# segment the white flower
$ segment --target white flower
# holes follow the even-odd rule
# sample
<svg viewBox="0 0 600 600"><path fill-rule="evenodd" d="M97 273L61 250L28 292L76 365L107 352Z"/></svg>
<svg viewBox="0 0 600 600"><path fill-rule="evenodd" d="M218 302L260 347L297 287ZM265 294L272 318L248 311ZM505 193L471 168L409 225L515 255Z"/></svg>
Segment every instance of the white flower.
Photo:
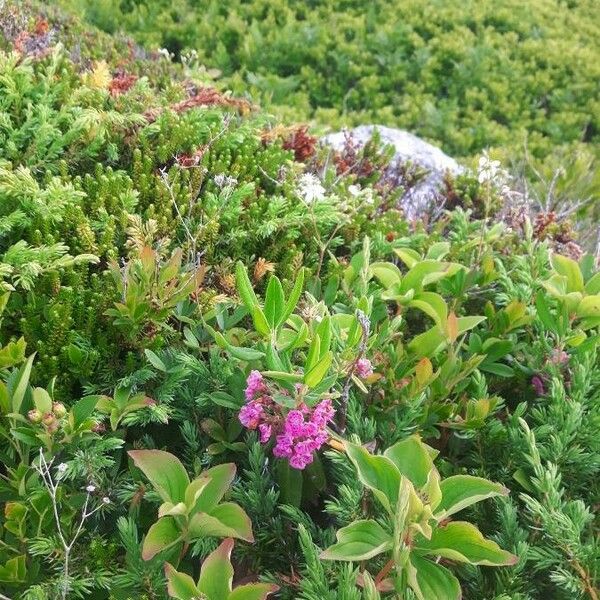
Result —
<svg viewBox="0 0 600 600"><path fill-rule="evenodd" d="M95 486L90 484L85 488L88 493L93 493L96 489L96 487Z"/></svg>
<svg viewBox="0 0 600 600"><path fill-rule="evenodd" d="M314 174L306 173L299 178L297 190L298 195L302 197L303 201L307 204L311 204L317 201L323 200L325 196L325 190L320 181Z"/></svg>
<svg viewBox="0 0 600 600"><path fill-rule="evenodd" d="M106 496L102 498L102 502L107 505L111 503L110 499Z"/></svg>
<svg viewBox="0 0 600 600"><path fill-rule="evenodd" d="M236 178L228 176L224 174L219 174L214 176L214 181L217 186L222 189L226 187L234 187L238 182Z"/></svg>
<svg viewBox="0 0 600 600"><path fill-rule="evenodd" d="M485 151L478 161L478 179L479 183L493 182L498 179L505 179L506 175L505 171L501 169L501 165L500 161L491 159L486 151Z"/></svg>
<svg viewBox="0 0 600 600"><path fill-rule="evenodd" d="M67 471L68 467L66 463L61 463L56 467L60 477L62 475Z"/></svg>
<svg viewBox="0 0 600 600"><path fill-rule="evenodd" d="M361 190L360 186L353 184L348 187L348 192L354 197L360 196Z"/></svg>
<svg viewBox="0 0 600 600"><path fill-rule="evenodd" d="M157 51L159 55L167 60L171 60L173 56L166 48L161 48Z"/></svg>

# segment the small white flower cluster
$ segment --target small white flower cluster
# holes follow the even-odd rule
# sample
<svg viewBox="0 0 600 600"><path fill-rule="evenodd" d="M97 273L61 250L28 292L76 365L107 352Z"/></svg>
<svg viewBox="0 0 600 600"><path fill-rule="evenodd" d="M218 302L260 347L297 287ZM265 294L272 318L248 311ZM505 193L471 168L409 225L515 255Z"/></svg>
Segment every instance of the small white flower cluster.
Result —
<svg viewBox="0 0 600 600"><path fill-rule="evenodd" d="M477 174L479 183L488 183L500 186L506 182L509 178L507 171L501 168L501 163L497 160L492 160L487 152L484 151L478 162Z"/></svg>
<svg viewBox="0 0 600 600"><path fill-rule="evenodd" d="M163 58L169 61L173 59L174 55L170 53L168 49L164 48L160 48L157 53Z"/></svg>
<svg viewBox="0 0 600 600"><path fill-rule="evenodd" d="M214 181L217 186L221 189L228 187L234 187L239 182L236 178L222 174L218 174L214 176Z"/></svg>
<svg viewBox="0 0 600 600"><path fill-rule="evenodd" d="M362 189L358 184L353 184L348 187L348 191L353 197L361 200L367 204L373 204L374 200L373 195L373 190L370 188Z"/></svg>
<svg viewBox="0 0 600 600"><path fill-rule="evenodd" d="M317 176L307 173L301 176L298 181L297 193L305 203L309 205L322 200L325 198L325 189Z"/></svg>

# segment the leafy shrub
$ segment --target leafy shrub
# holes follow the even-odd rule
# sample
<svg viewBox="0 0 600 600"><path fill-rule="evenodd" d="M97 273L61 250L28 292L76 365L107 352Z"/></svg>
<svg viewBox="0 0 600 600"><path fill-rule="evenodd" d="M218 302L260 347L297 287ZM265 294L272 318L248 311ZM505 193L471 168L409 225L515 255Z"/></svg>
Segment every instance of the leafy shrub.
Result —
<svg viewBox="0 0 600 600"><path fill-rule="evenodd" d="M405 164L390 170L390 152L377 141L333 155L319 145L305 126L283 126L244 99L208 86L209 74L91 30L76 53L73 44L82 25L58 14L6 2L1 11L0 99L0 315L0 596L39 600L93 597L106 600L178 598L312 600L374 600L394 597L451 600L461 597L529 600L598 597L598 550L595 515L598 487L600 277L594 257L584 254L559 206L549 202L533 220L498 163L484 154L477 170L445 181L438 206L418 222L405 220L399 201L421 174ZM262 7L268 24L276 15L291 47L299 43L287 8L239 4L248 15ZM122 4L101 16L106 4L94 5L97 19L130 18L145 10L163 10L162 4ZM232 15L220 34L234 47L243 27ZM172 43L192 33L195 13L184 13ZM274 56L293 74L307 54ZM499 11L484 36L517 18ZM319 3L298 8L306 15L330 13ZM339 21L356 19L351 3ZM593 178L581 182L583 190L593 190Z"/></svg>

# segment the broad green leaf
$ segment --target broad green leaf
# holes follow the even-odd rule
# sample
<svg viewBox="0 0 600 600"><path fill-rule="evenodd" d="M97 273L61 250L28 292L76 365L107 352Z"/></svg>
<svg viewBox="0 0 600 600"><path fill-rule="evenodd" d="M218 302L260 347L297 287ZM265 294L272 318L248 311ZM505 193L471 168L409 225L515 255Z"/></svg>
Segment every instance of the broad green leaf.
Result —
<svg viewBox="0 0 600 600"><path fill-rule="evenodd" d="M191 482L187 487L185 493L185 503L188 513L194 509L196 503L202 492L208 485L211 481L211 479L201 474L200 476L191 481Z"/></svg>
<svg viewBox="0 0 600 600"><path fill-rule="evenodd" d="M232 593L228 596L227 600L265 600L269 594L275 593L279 588L277 585L264 583L253 583L239 586L234 589Z"/></svg>
<svg viewBox="0 0 600 600"><path fill-rule="evenodd" d="M39 387L33 389L32 395L34 403L36 408L43 413L48 413L52 411L52 400L50 396L46 390Z"/></svg>
<svg viewBox="0 0 600 600"><path fill-rule="evenodd" d="M397 443L385 450L384 455L394 463L402 475L406 476L414 485L418 489L422 488L427 482L430 471L434 468L432 457L427 445L423 443L419 436L413 435Z"/></svg>
<svg viewBox="0 0 600 600"><path fill-rule="evenodd" d="M149 362L157 369L162 372L166 372L167 368L163 361L150 349L145 349L144 352Z"/></svg>
<svg viewBox="0 0 600 600"><path fill-rule="evenodd" d="M304 281L304 269L300 269L297 276L294 286L286 302L281 318L281 323L286 322L294 310L302 293Z"/></svg>
<svg viewBox="0 0 600 600"><path fill-rule="evenodd" d="M360 520L338 530L336 534L337 542L321 553L320 558L328 560L362 561L372 558L391 549L393 544L392 535L384 530L380 524L373 520Z"/></svg>
<svg viewBox="0 0 600 600"><path fill-rule="evenodd" d="M312 389L320 383L328 371L333 361L333 353L330 351L319 360L315 366L305 375L304 382Z"/></svg>
<svg viewBox="0 0 600 600"><path fill-rule="evenodd" d="M346 451L357 470L360 481L372 491L390 514L393 514L395 510L399 492L401 476L397 468L391 460L387 457L379 455L372 455L363 447L347 442L345 444Z"/></svg>
<svg viewBox="0 0 600 600"><path fill-rule="evenodd" d="M161 551L171 547L181 540L181 535L174 518L169 515L160 519L150 527L149 531L144 539L142 551L142 559L149 560Z"/></svg>
<svg viewBox="0 0 600 600"><path fill-rule="evenodd" d="M265 293L265 298L264 313L267 321L272 329L275 329L280 322L284 314L284 294L282 285L278 277L274 276L271 276Z"/></svg>
<svg viewBox="0 0 600 600"><path fill-rule="evenodd" d="M170 597L180 600L192 600L199 595L199 591L192 577L184 573L178 572L171 564L167 562L164 567L165 571L165 576L167 580L167 590Z"/></svg>
<svg viewBox="0 0 600 600"><path fill-rule="evenodd" d="M244 361L249 362L258 360L264 357L266 353L250 348L240 347L230 344L227 340L221 333L214 331L213 333L217 345L226 350L235 358Z"/></svg>
<svg viewBox="0 0 600 600"><path fill-rule="evenodd" d="M236 285L238 293L240 297L250 313L252 313L252 309L259 306L258 299L254 291L251 283L249 279L245 265L240 260L236 265Z"/></svg>
<svg viewBox="0 0 600 600"><path fill-rule="evenodd" d="M320 353L320 336L316 333L313 337L312 341L310 345L305 363L305 373L307 373L315 366L319 359Z"/></svg>
<svg viewBox="0 0 600 600"><path fill-rule="evenodd" d="M227 599L231 591L234 572L230 559L234 543L233 539L229 538L222 542L216 550L209 554L203 562L201 568L200 576L198 582L198 589L210 599Z"/></svg>
<svg viewBox="0 0 600 600"><path fill-rule="evenodd" d="M210 514L206 513L198 513L190 520L189 533L194 537L214 536L219 537L232 537L242 539L250 542L254 541L251 522L248 516L238 504L227 502L220 504L212 510Z"/></svg>
<svg viewBox="0 0 600 600"><path fill-rule="evenodd" d="M438 326L436 326L414 337L407 347L410 352L419 357L430 357L447 344L447 339ZM457 318L457 331L459 335L475 327L486 319L486 317L480 316L468 316Z"/></svg>
<svg viewBox="0 0 600 600"><path fill-rule="evenodd" d="M170 516L183 515L187 514L187 508L185 503L181 502L174 504L170 502L165 502L159 507L158 516L160 518L166 516Z"/></svg>
<svg viewBox="0 0 600 600"><path fill-rule="evenodd" d="M232 463L226 463L211 468L201 474L201 478L209 480L207 484L203 486L193 508L198 511L210 513L217 505L221 500L229 488L236 474L236 466Z"/></svg>
<svg viewBox="0 0 600 600"><path fill-rule="evenodd" d="M409 307L417 308L432 318L436 324L442 329L445 327L448 316L447 304L440 294L432 292L418 292L408 304Z"/></svg>
<svg viewBox="0 0 600 600"><path fill-rule="evenodd" d="M303 487L303 472L290 466L288 460L277 460L277 482L279 486L279 501L284 504L288 504L299 508L301 503Z"/></svg>
<svg viewBox="0 0 600 600"><path fill-rule="evenodd" d="M12 403L12 412L19 413L21 408L22 403L29 384L29 380L35 354L32 354L27 360L26 362L19 370L15 380L10 382L10 388Z"/></svg>
<svg viewBox="0 0 600 600"><path fill-rule="evenodd" d="M414 592L418 600L460 600L462 595L459 582L453 574L448 569L419 556L413 552L410 557L407 567L409 585Z"/></svg>
<svg viewBox="0 0 600 600"><path fill-rule="evenodd" d="M400 269L395 264L388 262L376 262L371 264L369 270L370 274L376 278L386 289L395 284L400 283L402 276Z"/></svg>
<svg viewBox="0 0 600 600"><path fill-rule="evenodd" d="M576 313L579 318L600 317L600 295L591 295L583 298L579 303L576 310Z"/></svg>
<svg viewBox="0 0 600 600"><path fill-rule="evenodd" d="M574 260L567 257L556 254L554 254L551 259L552 266L558 274L566 278L568 292L583 292L584 286L583 276L579 266Z"/></svg>
<svg viewBox="0 0 600 600"><path fill-rule="evenodd" d="M317 326L316 331L319 337L320 341L319 357L321 360L330 349L332 335L331 328L331 319L327 314Z"/></svg>
<svg viewBox="0 0 600 600"><path fill-rule="evenodd" d="M587 281L585 285L584 290L587 294L591 294L593 295L600 294L600 271L594 275Z"/></svg>
<svg viewBox="0 0 600 600"><path fill-rule="evenodd" d="M257 332L264 336L269 336L271 333L271 328L267 320L263 311L259 306L255 306L251 311L252 318Z"/></svg>
<svg viewBox="0 0 600 600"><path fill-rule="evenodd" d="M485 538L477 528L472 523L456 521L442 527L434 528L431 539L419 538L415 540L415 550L423 554L438 556L452 560L480 565L495 566L512 565L517 562L516 556L502 549L494 542Z"/></svg>
<svg viewBox="0 0 600 600"><path fill-rule="evenodd" d="M428 249L425 259L439 260L443 259L446 254L450 251L450 243L446 242L438 242L431 245Z"/></svg>
<svg viewBox="0 0 600 600"><path fill-rule="evenodd" d="M81 425L93 413L100 398L97 394L90 396L86 396L75 403L70 412L71 425L75 429Z"/></svg>
<svg viewBox="0 0 600 600"><path fill-rule="evenodd" d="M167 452L159 450L133 450L128 452L134 463L147 477L163 500L174 504L184 501L186 489L190 483L188 475L181 462L173 455Z"/></svg>
<svg viewBox="0 0 600 600"><path fill-rule="evenodd" d="M404 263L409 270L416 265L422 258L420 254L414 250L410 248L394 248L395 253Z"/></svg>
<svg viewBox="0 0 600 600"><path fill-rule="evenodd" d="M442 499L435 512L436 518L441 519L445 518L471 505L488 498L499 496L507 495L509 490L500 484L481 478L468 475L457 475L444 479L440 485L442 493Z"/></svg>

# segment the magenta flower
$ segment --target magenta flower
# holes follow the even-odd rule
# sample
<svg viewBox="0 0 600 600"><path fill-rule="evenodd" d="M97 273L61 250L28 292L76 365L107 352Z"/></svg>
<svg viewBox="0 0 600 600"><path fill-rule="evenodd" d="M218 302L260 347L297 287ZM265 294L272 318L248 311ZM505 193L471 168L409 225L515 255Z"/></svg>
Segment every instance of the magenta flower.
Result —
<svg viewBox="0 0 600 600"><path fill-rule="evenodd" d="M272 426L267 423L261 423L258 427L260 434L260 443L266 444L270 440L272 433Z"/></svg>
<svg viewBox="0 0 600 600"><path fill-rule="evenodd" d="M267 392L267 388L264 382L263 376L260 372L256 370L252 370L249 375L247 379L247 386L245 390L245 396L247 401L251 401L257 396L263 394Z"/></svg>
<svg viewBox="0 0 600 600"><path fill-rule="evenodd" d="M261 403L253 400L254 401L249 402L242 407L239 414L239 420L247 429L255 429L259 426L260 422L264 416L264 410Z"/></svg>
<svg viewBox="0 0 600 600"><path fill-rule="evenodd" d="M541 396L545 394L545 389L543 381L538 375L536 375L532 377L531 383L535 390L538 396Z"/></svg>
<svg viewBox="0 0 600 600"><path fill-rule="evenodd" d="M356 363L355 369L356 373L360 378L364 379L368 377L373 374L373 370L372 365L369 359L365 358L359 358Z"/></svg>
<svg viewBox="0 0 600 600"><path fill-rule="evenodd" d="M302 469L314 461L314 455L328 440L327 424L333 419L335 411L330 399L324 399L312 409L303 403L285 414L283 408L274 401L260 372L254 370L248 375L245 393L247 402L240 410L238 417L243 426L251 430L258 429L260 442L266 445L275 435L274 457L288 459L291 468Z"/></svg>

